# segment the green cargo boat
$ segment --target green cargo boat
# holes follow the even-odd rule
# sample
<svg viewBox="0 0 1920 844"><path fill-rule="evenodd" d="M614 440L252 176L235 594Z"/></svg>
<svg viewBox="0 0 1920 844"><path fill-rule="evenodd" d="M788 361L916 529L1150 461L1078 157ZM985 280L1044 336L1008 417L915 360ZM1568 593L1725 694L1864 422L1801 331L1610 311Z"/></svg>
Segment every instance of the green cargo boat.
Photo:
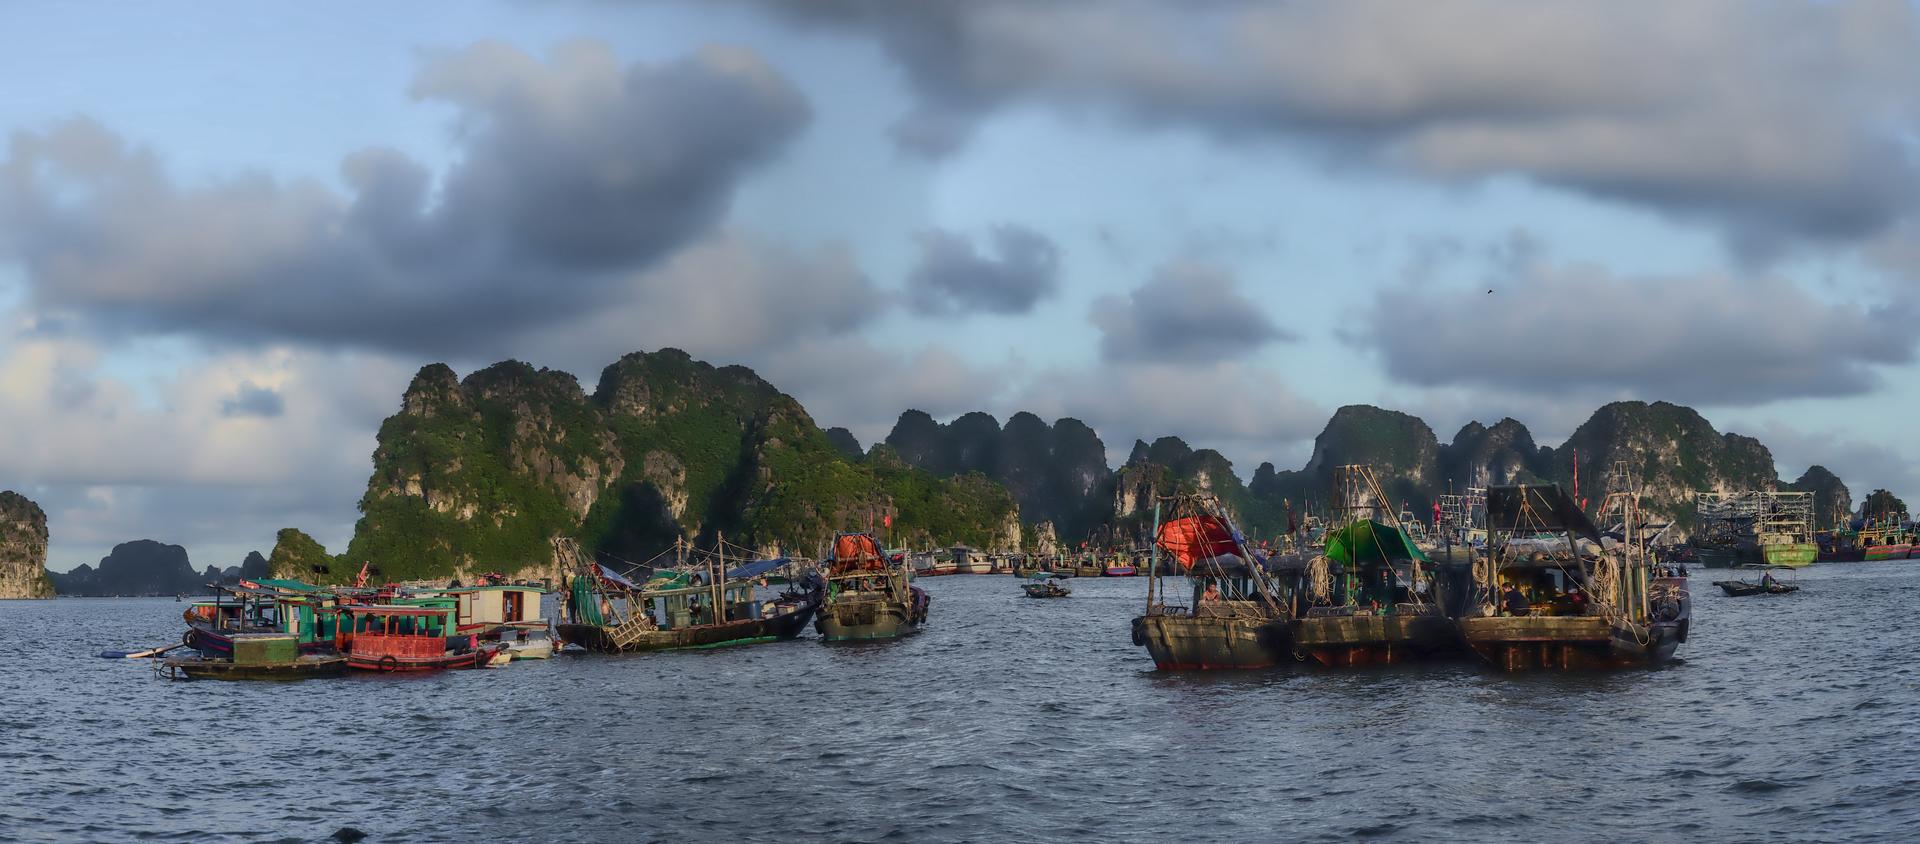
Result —
<svg viewBox="0 0 1920 844"><path fill-rule="evenodd" d="M1788 541L1769 543L1763 541L1760 550L1764 564L1772 566L1784 566L1792 568L1803 568L1814 563L1818 555L1818 544L1811 542L1792 542Z"/></svg>

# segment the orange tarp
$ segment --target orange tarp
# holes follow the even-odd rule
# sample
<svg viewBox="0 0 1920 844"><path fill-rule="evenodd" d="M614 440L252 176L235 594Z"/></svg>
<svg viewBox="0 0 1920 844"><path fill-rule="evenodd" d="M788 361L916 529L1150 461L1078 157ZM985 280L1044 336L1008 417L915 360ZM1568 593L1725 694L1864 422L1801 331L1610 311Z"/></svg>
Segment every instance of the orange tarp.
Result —
<svg viewBox="0 0 1920 844"><path fill-rule="evenodd" d="M874 538L869 534L841 534L834 539L832 571L836 574L856 571L885 569L885 557Z"/></svg>
<svg viewBox="0 0 1920 844"><path fill-rule="evenodd" d="M1160 525L1158 543L1185 566L1190 567L1200 560L1230 554L1238 554L1238 549L1231 532L1224 522L1216 517L1202 515L1171 520Z"/></svg>

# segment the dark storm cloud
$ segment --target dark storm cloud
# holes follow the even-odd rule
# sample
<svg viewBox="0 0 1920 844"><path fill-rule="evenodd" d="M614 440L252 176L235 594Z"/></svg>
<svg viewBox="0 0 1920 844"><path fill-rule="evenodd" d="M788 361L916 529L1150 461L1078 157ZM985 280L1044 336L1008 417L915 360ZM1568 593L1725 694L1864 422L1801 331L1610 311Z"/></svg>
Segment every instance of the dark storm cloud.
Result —
<svg viewBox="0 0 1920 844"><path fill-rule="evenodd" d="M228 417L278 417L284 413L284 399L276 390L243 381L233 395L221 401L221 415Z"/></svg>
<svg viewBox="0 0 1920 844"><path fill-rule="evenodd" d="M507 46L487 42L431 60L413 84L415 98L452 105L456 115L456 162L438 179L401 152L376 147L351 154L341 166L349 197L324 186L246 175L200 187L171 183L153 156L92 121L76 120L39 133L16 133L0 169L0 251L25 265L38 306L136 330L179 331L242 341L296 339L446 354L567 318L624 292L634 275L715 228L741 176L781 151L809 119L809 105L783 78L748 50L710 48L666 65L622 65L605 45L577 41L540 60Z"/></svg>
<svg viewBox="0 0 1920 844"><path fill-rule="evenodd" d="M1294 339L1292 335L1276 326L1262 310L1238 291L1233 276L1219 267L1186 263L1162 267L1151 280L1125 297L1109 295L1094 302L1090 319L1101 332L1101 354L1107 361L1151 361L1185 363L1207 363L1243 357L1272 341Z"/></svg>
<svg viewBox="0 0 1920 844"><path fill-rule="evenodd" d="M942 314L975 311L1003 314L1025 313L1058 288L1059 250L1053 241L1035 231L1015 225L997 226L991 233L992 255L982 255L968 238L936 229L919 234L920 260L907 279L908 294L914 309L926 314Z"/></svg>
<svg viewBox="0 0 1920 844"><path fill-rule="evenodd" d="M1898 328L1913 316L1902 308L1875 309L1817 301L1792 284L1773 278L1739 280L1717 275L1658 278L1619 278L1597 268L1552 269L1537 267L1527 275L1467 289L1414 286L1381 292L1349 341L1378 351L1391 378L1419 386L1473 386L1560 396L1610 391L1639 398L1713 404L1756 404L1780 399L1856 395L1872 390L1881 382L1873 367L1914 361L1913 335Z"/></svg>
<svg viewBox="0 0 1920 844"><path fill-rule="evenodd" d="M1920 29L1907 2L1757 3L1729 0L1658 4L1357 0L1339 3L1290 3L1229 0L1196 4L1062 0L1058 2L847 0L777 6L792 19L873 34L903 71L920 100L895 133L913 151L942 155L964 144L978 118L1009 105L1036 101L1151 123L1194 127L1223 138L1283 137L1314 142L1331 160L1362 161L1446 181L1512 175L1720 225L1742 249L1765 252L1784 236L1851 237L1870 233L1912 210L1920 183L1909 141L1919 124Z"/></svg>

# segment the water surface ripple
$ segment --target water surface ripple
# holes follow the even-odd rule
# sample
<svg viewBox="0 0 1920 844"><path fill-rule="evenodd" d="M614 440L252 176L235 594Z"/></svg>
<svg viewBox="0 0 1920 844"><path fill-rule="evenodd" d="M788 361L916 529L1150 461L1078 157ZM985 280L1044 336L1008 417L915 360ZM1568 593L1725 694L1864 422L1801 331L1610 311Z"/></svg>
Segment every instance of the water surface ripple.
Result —
<svg viewBox="0 0 1920 844"><path fill-rule="evenodd" d="M1920 562L1824 565L1801 574L1799 595L1727 599L1696 576L1695 630L1681 664L1663 670L1573 675L1501 675L1466 664L1352 671L1160 674L1127 636L1145 581L1080 579L1068 600L1031 601L1005 576L926 579L935 600L928 632L897 643L831 647L814 639L715 651L517 663L505 670L408 677L368 676L287 685L156 682L143 662L97 660L97 651L177 640L180 606L165 598L0 602L0 782L0 841L130 840L317 841L348 825L379 841L1352 841L1490 840L1554 830L1570 841L1911 840L1920 814L1920 706L1910 602L1920 595Z"/></svg>

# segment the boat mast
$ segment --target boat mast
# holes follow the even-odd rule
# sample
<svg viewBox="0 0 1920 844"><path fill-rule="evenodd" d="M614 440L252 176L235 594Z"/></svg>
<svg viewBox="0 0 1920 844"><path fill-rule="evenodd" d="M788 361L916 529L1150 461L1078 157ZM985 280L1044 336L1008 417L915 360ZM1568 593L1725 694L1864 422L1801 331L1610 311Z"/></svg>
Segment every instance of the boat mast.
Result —
<svg viewBox="0 0 1920 844"><path fill-rule="evenodd" d="M1158 536L1160 524L1161 503L1157 495L1154 503L1153 526L1153 536L1150 547L1150 554L1148 588L1148 614L1151 615L1155 606L1158 578L1157 562L1159 555L1159 547Z"/></svg>
<svg viewBox="0 0 1920 844"><path fill-rule="evenodd" d="M719 623L725 620L724 587L722 582L724 573L724 533L716 533L716 558L709 563L711 573L710 586L713 596L711 617L713 623Z"/></svg>

